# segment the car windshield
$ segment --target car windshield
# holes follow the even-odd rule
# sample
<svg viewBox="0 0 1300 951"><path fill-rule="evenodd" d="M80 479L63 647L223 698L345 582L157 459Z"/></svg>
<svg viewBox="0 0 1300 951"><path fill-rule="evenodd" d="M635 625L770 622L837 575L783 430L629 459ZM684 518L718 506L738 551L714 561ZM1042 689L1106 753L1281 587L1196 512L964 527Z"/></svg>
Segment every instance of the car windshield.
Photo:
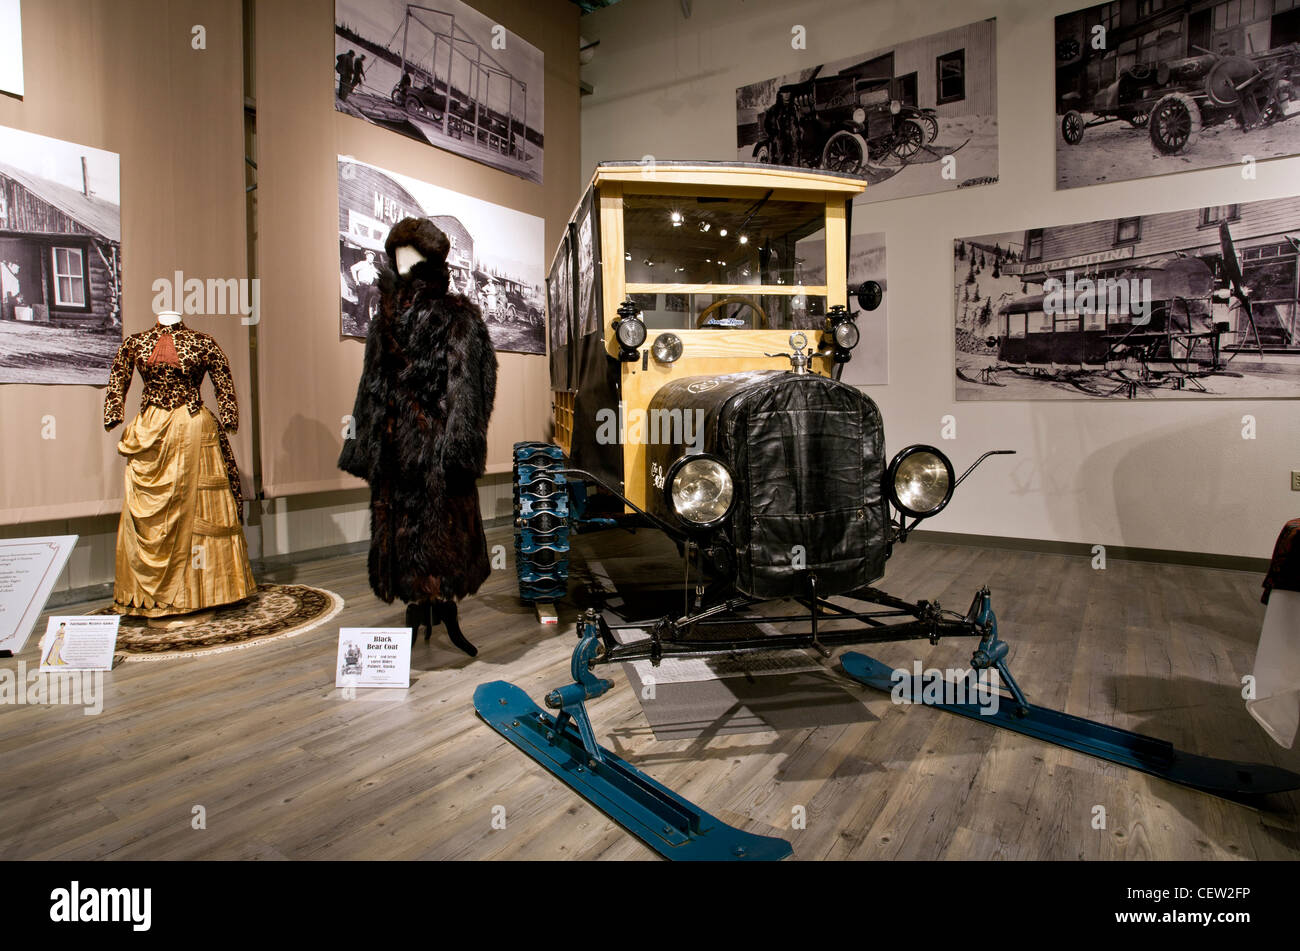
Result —
<svg viewBox="0 0 1300 951"><path fill-rule="evenodd" d="M809 294L798 294L793 296L762 294L653 294L639 293L630 295L649 330L712 329L747 330L812 330L822 327L826 311L826 297Z"/></svg>
<svg viewBox="0 0 1300 951"><path fill-rule="evenodd" d="M762 194L743 198L687 196L627 195L624 201L625 243L625 279L630 284L736 285L786 285L823 283L825 260L825 207L822 203L770 199ZM817 270L822 275L813 281L809 272Z"/></svg>
<svg viewBox="0 0 1300 951"><path fill-rule="evenodd" d="M864 88L860 90L858 98L859 103L864 106L873 105L887 102L890 98L888 84L882 84L871 88Z"/></svg>

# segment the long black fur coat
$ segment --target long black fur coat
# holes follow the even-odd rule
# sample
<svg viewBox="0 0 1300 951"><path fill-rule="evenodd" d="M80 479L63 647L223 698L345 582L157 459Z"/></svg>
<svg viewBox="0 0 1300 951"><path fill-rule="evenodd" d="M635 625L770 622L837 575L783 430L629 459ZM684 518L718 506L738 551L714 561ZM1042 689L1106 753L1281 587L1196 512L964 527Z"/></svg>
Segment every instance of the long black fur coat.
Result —
<svg viewBox="0 0 1300 951"><path fill-rule="evenodd" d="M406 218L391 230L385 248L393 265L397 246L412 245L427 258L400 276L389 266L380 273L381 307L370 327L354 411L355 437L345 441L338 467L367 481L371 488L371 540L368 569L371 587L381 600L412 602L459 599L475 592L491 571L475 481L485 471L488 424L495 398L497 362L485 322L475 302L448 292L447 237L427 219Z"/></svg>

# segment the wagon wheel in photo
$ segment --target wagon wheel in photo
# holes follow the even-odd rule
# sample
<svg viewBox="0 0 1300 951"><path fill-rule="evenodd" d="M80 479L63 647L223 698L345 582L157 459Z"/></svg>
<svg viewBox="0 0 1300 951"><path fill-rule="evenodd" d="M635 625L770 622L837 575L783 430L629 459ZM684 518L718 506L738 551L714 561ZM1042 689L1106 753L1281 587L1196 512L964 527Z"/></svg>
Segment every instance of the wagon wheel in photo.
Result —
<svg viewBox="0 0 1300 951"><path fill-rule="evenodd" d="M1201 113L1199 107L1191 96L1183 93L1171 93L1159 100L1150 113L1149 131L1152 144L1161 154L1172 155L1183 151L1188 147L1202 127Z"/></svg>
<svg viewBox="0 0 1300 951"><path fill-rule="evenodd" d="M1139 129L1147 127L1150 117L1150 112L1143 112L1130 115L1126 120L1133 128Z"/></svg>
<svg viewBox="0 0 1300 951"><path fill-rule="evenodd" d="M926 114L921 114L915 120L924 128L926 135L926 143L932 143L937 137L939 130L939 124L936 116Z"/></svg>
<svg viewBox="0 0 1300 951"><path fill-rule="evenodd" d="M822 152L822 168L828 171L854 173L858 172L866 161L867 155L866 143L860 135L844 130L835 132L827 141Z"/></svg>
<svg viewBox="0 0 1300 951"><path fill-rule="evenodd" d="M512 323L517 322L518 318L517 311L514 305L510 303L506 308L504 317L506 321Z"/></svg>
<svg viewBox="0 0 1300 951"><path fill-rule="evenodd" d="M1061 133L1067 144L1076 145L1083 139L1085 124L1082 114L1076 110L1068 110L1061 119Z"/></svg>
<svg viewBox="0 0 1300 951"><path fill-rule="evenodd" d="M743 296L733 295L719 299L702 310L697 320L696 328L703 328L714 312L723 308L733 306L751 308L756 319L754 328L758 330L758 323L764 328L770 327L768 317L764 309L755 301ZM737 312L733 311L729 316L733 316Z"/></svg>
<svg viewBox="0 0 1300 951"><path fill-rule="evenodd" d="M926 132L919 123L911 119L900 122L891 151L904 162L917 154L926 143Z"/></svg>

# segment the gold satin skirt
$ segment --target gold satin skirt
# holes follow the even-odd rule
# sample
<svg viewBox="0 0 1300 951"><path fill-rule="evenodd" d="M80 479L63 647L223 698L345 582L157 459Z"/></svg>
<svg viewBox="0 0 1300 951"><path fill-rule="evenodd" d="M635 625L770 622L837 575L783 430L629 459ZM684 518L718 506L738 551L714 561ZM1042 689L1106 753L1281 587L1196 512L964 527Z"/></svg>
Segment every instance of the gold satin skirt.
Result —
<svg viewBox="0 0 1300 951"><path fill-rule="evenodd" d="M242 600L256 591L245 540L220 447L217 421L206 407L193 417L184 405L171 410L146 405L124 431L117 450L126 458L125 499L119 526L116 553L115 608L118 613L156 617L184 614Z"/></svg>

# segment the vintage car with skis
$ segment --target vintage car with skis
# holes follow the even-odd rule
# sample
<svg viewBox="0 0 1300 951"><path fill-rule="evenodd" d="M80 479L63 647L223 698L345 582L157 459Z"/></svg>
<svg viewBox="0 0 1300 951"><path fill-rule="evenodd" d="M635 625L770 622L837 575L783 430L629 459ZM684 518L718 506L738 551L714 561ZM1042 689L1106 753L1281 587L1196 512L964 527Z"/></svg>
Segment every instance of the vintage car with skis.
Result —
<svg viewBox="0 0 1300 951"><path fill-rule="evenodd" d="M974 376L958 368L957 375L968 382L1003 387L1000 377L1009 373L1071 386L1088 395L1137 397L1159 387L1206 392L1206 382L1215 376L1234 375L1230 363L1252 345L1263 359L1263 343L1228 222L1220 222L1218 255L1209 259L1175 254L1109 275L1065 279L1040 273L1044 292L1011 299L999 308L997 331L984 342L997 353L997 361Z"/></svg>
<svg viewBox="0 0 1300 951"><path fill-rule="evenodd" d="M968 637L970 677L934 691L904 684L913 701L1061 745L1216 794L1234 795L1300 788L1300 776L1272 766L1222 761L1186 753L1161 740L1032 704L1014 679L988 587L976 590L965 612L896 597L877 587L892 552L921 523L944 512L956 490L986 458L1012 450L988 450L959 472L941 449L920 443L887 453L882 413L868 394L839 380L882 296L874 281L849 289L848 268L853 200L868 186L860 179L754 163L599 164L554 257L547 281L554 439L515 445L516 553L520 596L530 602L556 602L567 596L570 547L579 532L614 526L648 526L677 543L683 582L654 600L652 617L633 617L593 590L579 616L568 681L546 691L537 704L521 687L502 681L479 684L473 697L477 713L504 738L666 858L776 860L792 853L786 839L749 833L720 821L601 744L586 707L615 685L599 671L622 663L806 648L828 657L841 646ZM865 687L892 693L900 687L894 669L862 653L847 651L837 657L844 674ZM990 688L998 702L969 702Z"/></svg>

